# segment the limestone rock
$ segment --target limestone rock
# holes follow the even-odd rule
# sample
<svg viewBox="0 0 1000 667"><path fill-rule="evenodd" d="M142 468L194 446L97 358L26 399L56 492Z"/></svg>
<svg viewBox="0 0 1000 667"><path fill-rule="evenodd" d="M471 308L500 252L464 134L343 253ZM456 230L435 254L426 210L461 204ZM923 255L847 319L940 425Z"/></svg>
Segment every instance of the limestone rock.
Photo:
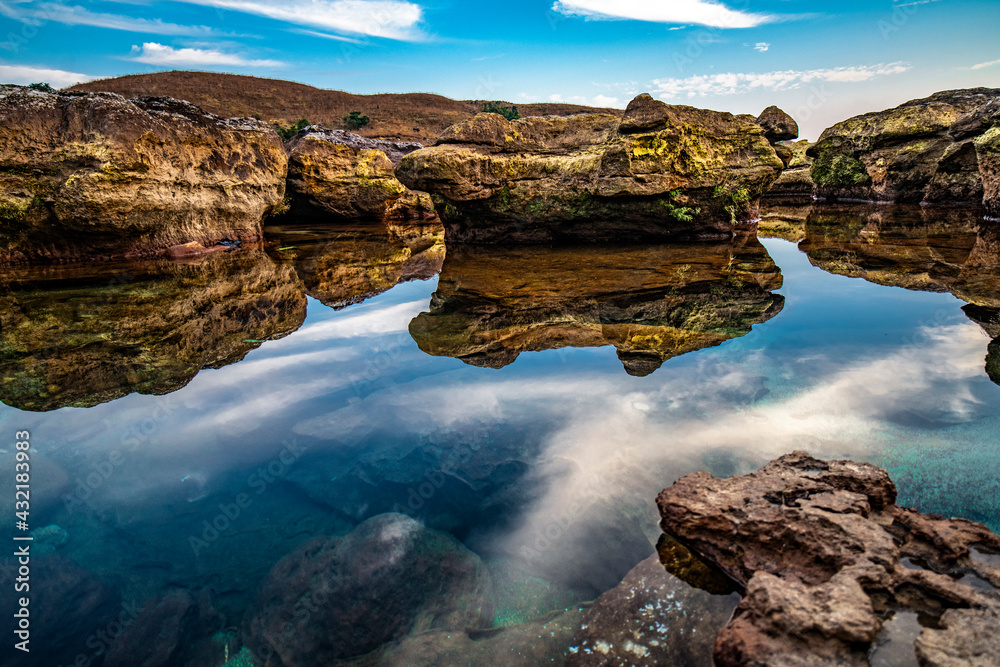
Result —
<svg viewBox="0 0 1000 667"><path fill-rule="evenodd" d="M793 452L750 474L720 480L705 473L686 475L657 497L663 528L747 588L731 622L719 633L713 654L717 665L868 665L868 655L883 628L883 620L895 611L908 610L928 618L914 648L922 665L999 664L1000 641L990 630L1000 612L1000 538L981 525L965 520L926 515L895 505L896 489L886 472L872 465L847 461L820 461L803 452ZM955 656L982 661L961 662Z"/></svg>
<svg viewBox="0 0 1000 667"><path fill-rule="evenodd" d="M260 590L256 611L250 616L244 628L245 643L259 656L274 656L268 664L295 667L319 664L330 665L362 656L408 634L434 630L473 631L493 625L491 583L483 562L451 536L424 527L411 518L400 514L383 514L367 520L344 538L315 538L298 547L275 566Z"/></svg>
<svg viewBox="0 0 1000 667"><path fill-rule="evenodd" d="M910 101L892 109L860 115L827 128L809 152L814 159L811 172L820 196L874 201L976 204L982 202L984 176L980 174L976 137L986 132L995 121L1000 89L977 88L939 92L927 98Z"/></svg>
<svg viewBox="0 0 1000 667"><path fill-rule="evenodd" d="M783 164L752 117L664 104L643 94L631 102L622 119L610 114L588 114L566 117L530 117L511 122L496 114L481 114L446 130L435 145L404 156L395 173L407 187L432 193L449 240L480 242L543 242L568 239L612 241L631 238L717 238L729 236L734 228L754 225L759 197L779 175Z"/></svg>
<svg viewBox="0 0 1000 667"><path fill-rule="evenodd" d="M815 186L811 173L812 158L807 155L807 151L813 144L805 140L796 142L788 142L776 144L774 148L785 164L785 169L769 190L765 194L766 208L771 208L773 204L798 203L811 202ZM787 158L782 154L787 150ZM762 217L766 214L766 210L762 212Z"/></svg>
<svg viewBox="0 0 1000 667"><path fill-rule="evenodd" d="M160 253L168 247L196 241L209 248L222 238L245 240L260 238L262 219L278 206L284 194L287 159L279 137L269 125L249 118L221 119L179 99L142 97L129 100L112 93L45 93L18 86L1 86L0 101L0 263L136 256Z"/></svg>
<svg viewBox="0 0 1000 667"><path fill-rule="evenodd" d="M799 134L799 129L795 120L785 112L776 106L772 105L764 110L755 121L764 129L765 136L770 142L774 143L796 139Z"/></svg>
<svg viewBox="0 0 1000 667"><path fill-rule="evenodd" d="M368 139L342 130L329 130L316 126L310 126L288 141L289 162L288 187L295 208L310 206L350 220L382 220L393 210L393 216L405 218L410 215L404 206L407 202L419 209L428 203L416 193L411 193L395 178L394 171L395 165L406 154L423 147L419 144ZM409 193L403 202L398 201Z"/></svg>

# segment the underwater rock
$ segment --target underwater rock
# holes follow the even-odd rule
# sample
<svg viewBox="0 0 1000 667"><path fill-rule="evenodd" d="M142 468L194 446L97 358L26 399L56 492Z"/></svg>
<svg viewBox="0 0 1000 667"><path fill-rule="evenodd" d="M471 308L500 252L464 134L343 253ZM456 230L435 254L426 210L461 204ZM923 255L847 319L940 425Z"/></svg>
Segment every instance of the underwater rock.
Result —
<svg viewBox="0 0 1000 667"><path fill-rule="evenodd" d="M0 401L23 410L46 411L66 406L89 407L132 393L163 394L182 388L203 368L216 368L237 362L266 340L280 338L296 330L304 322L307 299L292 267L277 264L258 248L211 254L192 264L157 260L115 265L99 271L87 266L44 267L5 272L0 293Z"/></svg>
<svg viewBox="0 0 1000 667"><path fill-rule="evenodd" d="M446 254L440 222L422 221L409 223L345 224L299 227L290 223L267 228L268 239L276 244L271 256L293 266L308 295L335 309L358 303L384 292L403 281L432 279L440 270Z"/></svg>
<svg viewBox="0 0 1000 667"><path fill-rule="evenodd" d="M405 155L395 173L404 186L432 193L449 241L496 243L513 242L537 243L562 240L615 241L638 238L727 238L735 228L751 228L758 215L758 200L780 174L783 165L753 117L664 104L643 93L631 102L622 118L608 114L584 114L566 117L531 117L510 121L497 114L483 113L447 129L432 146Z"/></svg>
<svg viewBox="0 0 1000 667"><path fill-rule="evenodd" d="M222 238L247 240L260 238L262 219L277 207L284 195L287 158L280 139L271 126L251 118L222 119L174 98L142 97L129 100L112 93L47 93L19 86L0 86L0 264L33 261L62 261L86 258L132 257L161 253L170 247L195 241L209 248Z"/></svg>
<svg viewBox="0 0 1000 667"><path fill-rule="evenodd" d="M382 220L389 216L406 219L426 217L434 211L427 195L407 190L395 177L394 167L404 155L421 148L421 144L368 139L352 133L310 126L288 141L286 147L289 153L288 188L294 208L314 207L348 220Z"/></svg>
<svg viewBox="0 0 1000 667"><path fill-rule="evenodd" d="M344 538L319 538L309 540L280 561L274 568L260 590L257 606L244 624L244 641L257 655L274 657L268 664L296 667L319 664L330 665L361 656L408 634L436 630L466 631L487 628L493 624L492 592L489 575L480 559L450 535L427 529L413 519L400 514L383 514L364 522Z"/></svg>
<svg viewBox="0 0 1000 667"><path fill-rule="evenodd" d="M69 540L69 536L66 530L57 525L54 524L33 530L31 534L33 538L32 542L33 550L37 553L51 553L64 546Z"/></svg>
<svg viewBox="0 0 1000 667"><path fill-rule="evenodd" d="M878 637L884 618L893 611L910 610L927 619L914 648L922 665L951 665L953 656L975 656L984 665L998 664L1000 638L986 630L1000 612L1000 569L978 553L1000 554L1000 538L981 525L967 520L926 515L895 505L896 489L886 471L866 463L818 460L801 451L774 460L756 472L719 479L705 473L686 474L657 497L663 529L747 588L731 622L718 634L713 655L717 665L867 665L869 651ZM983 629L979 634L970 633L962 624Z"/></svg>
<svg viewBox="0 0 1000 667"><path fill-rule="evenodd" d="M863 114L838 123L824 131L809 153L814 159L810 174L817 185L817 194L823 197L887 202L918 203L980 204L984 198L983 179L977 154L978 137L988 130L1000 117L997 112L1000 89L975 88L940 92L926 98L909 101L893 109Z"/></svg>
<svg viewBox="0 0 1000 667"><path fill-rule="evenodd" d="M575 634L579 629L585 613L585 607L581 605L543 615L539 618L519 624L465 632L443 631L430 631L407 637L373 654L345 663L354 667L409 667L413 665L476 665L497 664L506 667L532 667L543 664L563 664Z"/></svg>
<svg viewBox="0 0 1000 667"><path fill-rule="evenodd" d="M461 246L449 249L429 311L416 316L408 330L421 349L430 355L455 357L471 365L499 368L512 363L522 351L613 345L628 374L646 376L670 358L747 334L753 325L768 320L782 310L783 297L772 292L781 286L781 274L756 238L741 236L729 243L656 246L572 247L542 248L529 246L508 248Z"/></svg>
<svg viewBox="0 0 1000 667"><path fill-rule="evenodd" d="M9 645L5 647L4 665L11 667L49 665L91 664L101 656L126 625L135 617L136 610L128 603L120 604L118 594L72 560L57 554L32 555L30 563L30 653L23 653ZM4 634L13 643L14 611L13 607L5 615ZM5 557L0 563L5 572L9 563L15 572L17 558ZM12 595L4 597L12 606L15 599ZM11 578L3 585L14 587Z"/></svg>
<svg viewBox="0 0 1000 667"><path fill-rule="evenodd" d="M728 621L740 598L731 590L722 595L714 595L684 583L667 571L658 556L654 555L634 567L619 585L601 595L591 607L576 638L566 663L570 666L597 666L682 665L689 667L711 667L715 635Z"/></svg>
<svg viewBox="0 0 1000 667"><path fill-rule="evenodd" d="M187 655L188 649L223 626L225 620L214 608L207 592L202 590L196 597L185 590L174 589L147 601L108 650L103 667L167 667L192 664Z"/></svg>

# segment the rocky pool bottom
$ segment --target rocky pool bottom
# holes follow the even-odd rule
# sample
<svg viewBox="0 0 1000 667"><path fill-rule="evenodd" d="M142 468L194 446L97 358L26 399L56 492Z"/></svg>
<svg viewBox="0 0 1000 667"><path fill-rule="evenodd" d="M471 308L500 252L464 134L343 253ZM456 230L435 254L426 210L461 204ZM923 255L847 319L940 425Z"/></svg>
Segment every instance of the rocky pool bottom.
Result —
<svg viewBox="0 0 1000 667"><path fill-rule="evenodd" d="M0 314L0 427L32 431L33 645L32 664L153 665L292 664L543 664L710 664L715 636L741 599L729 584L660 532L654 497L682 475L704 469L719 477L746 474L795 448L821 458L869 461L887 469L899 488L899 505L1000 526L999 387L990 379L987 355L998 333L995 230L963 215L887 208L864 210L823 207L784 216L801 243L770 239L669 246L446 250L434 233L293 226L274 231L277 243L191 261L9 271ZM886 631L911 646L920 625L900 610ZM9 556L0 574L10 584Z"/></svg>

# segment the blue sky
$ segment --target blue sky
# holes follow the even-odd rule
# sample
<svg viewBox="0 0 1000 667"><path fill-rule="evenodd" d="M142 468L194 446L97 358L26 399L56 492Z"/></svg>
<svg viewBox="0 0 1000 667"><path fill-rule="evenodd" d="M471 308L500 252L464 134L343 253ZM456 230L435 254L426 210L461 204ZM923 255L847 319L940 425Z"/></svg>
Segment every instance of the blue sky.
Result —
<svg viewBox="0 0 1000 667"><path fill-rule="evenodd" d="M824 127L857 113L884 108L943 89L978 86L1000 87L1000 2L960 0L865 0L817 3L787 0L513 0L501 4L443 0L195 0L160 2L141 0L0 1L0 81L19 83L46 81L60 87L91 78L174 69L212 70L288 79L322 87L359 93L427 91L462 99L502 99L519 102L554 100L621 107L642 91L668 102L753 114L776 103L799 120L804 138L816 138Z"/></svg>

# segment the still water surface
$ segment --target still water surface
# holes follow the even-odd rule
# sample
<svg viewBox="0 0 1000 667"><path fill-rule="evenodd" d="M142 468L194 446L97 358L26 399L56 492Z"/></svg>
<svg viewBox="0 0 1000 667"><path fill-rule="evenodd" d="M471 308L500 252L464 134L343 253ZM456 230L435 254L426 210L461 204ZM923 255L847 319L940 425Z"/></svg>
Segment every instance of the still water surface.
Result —
<svg viewBox="0 0 1000 667"><path fill-rule="evenodd" d="M1000 389L985 371L990 334L1000 337L1000 260L995 233L959 217L912 212L821 210L808 215L801 244L776 238L716 244L597 248L448 248L428 229L399 232L295 225L272 229L270 247L215 255L190 264L153 263L8 272L0 317L0 432L32 431L32 528L49 527L37 537L38 641L49 650L45 663L135 664L130 643L160 646L175 664L249 664L250 651L298 665L294 644L323 664L379 650L477 663L477 633L437 634L417 650L398 646L434 628L509 626L543 648L519 649L518 665L590 650L581 630L584 603L615 587L658 543L655 493L687 472L743 473L796 448L820 457L868 460L889 469L900 490L900 503L930 512L968 517L1000 530ZM341 571L320 586L348 608L341 616L297 608L327 547ZM159 605L150 638L135 630L107 643L93 634L150 600ZM391 573L366 593L343 583L361 566ZM695 601L661 609L661 622L692 625ZM542 638L534 618L576 608L559 631ZM397 571L392 550L404 537L421 545L400 554L417 569ZM13 476L12 446L4 446L3 474ZM191 596L171 607L168 590Z"/></svg>

